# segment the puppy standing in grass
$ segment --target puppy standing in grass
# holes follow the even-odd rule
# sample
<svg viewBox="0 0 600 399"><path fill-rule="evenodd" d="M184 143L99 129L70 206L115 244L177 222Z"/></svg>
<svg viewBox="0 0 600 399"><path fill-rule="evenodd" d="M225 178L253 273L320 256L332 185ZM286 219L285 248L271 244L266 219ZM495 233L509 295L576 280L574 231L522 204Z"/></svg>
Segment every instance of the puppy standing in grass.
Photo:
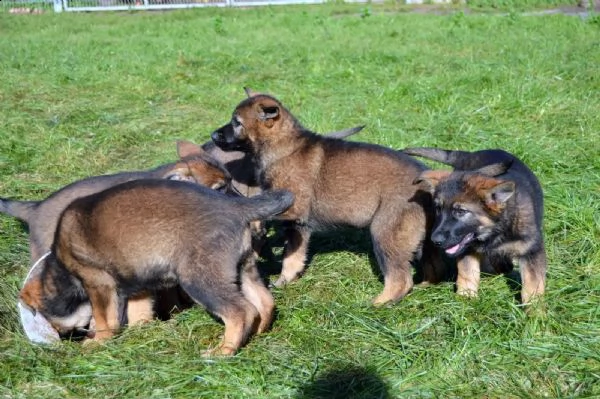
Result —
<svg viewBox="0 0 600 399"><path fill-rule="evenodd" d="M163 165L147 171L125 172L110 175L96 176L74 182L55 192L43 201L22 201L0 198L0 211L16 218L28 224L31 260L32 265L50 250L60 215L69 204L75 199L99 192L103 190L127 181L153 178L186 181L215 189L230 190L231 177L226 169L197 145L182 140L176 144L180 161ZM160 318L166 318L174 308L188 307L187 298L181 298L176 288L158 292L156 301L150 296L142 293L128 301L127 323L131 325L151 320L156 310ZM87 302L78 307L56 308L54 314L63 318L63 333L69 335L73 329L86 327L91 317L91 310ZM45 274L48 299L60 294L61 290L51 291L50 287L60 287L60 280L67 277L57 271ZM31 279L40 279L39 275L34 271Z"/></svg>
<svg viewBox="0 0 600 399"><path fill-rule="evenodd" d="M232 185L237 192L247 197L255 196L262 191L255 173L256 167L254 157L249 153L241 151L232 148L230 151L225 151L214 144L213 140L202 144L202 150L223 164L230 174L232 178ZM253 242L253 247L257 257L262 254L268 257L272 257L272 250L266 238L267 232L263 222L255 222L252 224ZM327 137L343 139L359 132L365 127L363 125L351 128L327 133Z"/></svg>
<svg viewBox="0 0 600 399"><path fill-rule="evenodd" d="M305 129L277 99L268 95L253 93L247 90L249 97L237 106L230 122L212 133L213 141L223 149L242 149L252 153L258 166L258 177L263 188L286 189L295 194L294 204L278 218L292 222L287 230L282 272L275 284L281 286L297 279L304 270L308 241L313 231L339 226L350 226L370 229L375 254L384 278L384 291L373 300L376 305L400 300L413 288L411 262L435 255L434 251L423 251L428 223L426 210L430 205L430 194L413 185L412 181L426 169L424 165L408 156L380 146L363 143L351 142L320 136ZM424 276L428 281L439 280L436 267L432 266Z"/></svg>
<svg viewBox="0 0 600 399"><path fill-rule="evenodd" d="M480 279L480 267L483 261L496 270L505 272L511 270L514 258L519 263L522 282L521 300L525 305L544 293L547 263L542 231L543 213L543 193L539 181L530 169L513 155L501 150L486 150L474 152L452 151L430 148L411 148L403 151L408 154L416 155L447 164L457 168L454 172L446 170L429 170L422 173L415 182L426 182L433 193L436 218L431 238L434 243L445 250L446 254L458 260L457 293L464 295L473 295L477 293ZM495 173L490 173L489 169L503 163L504 169Z"/></svg>
<svg viewBox="0 0 600 399"><path fill-rule="evenodd" d="M56 301L77 305L89 299L96 324L95 340L100 341L110 338L120 326L125 309L126 298L141 292L178 285L195 301L223 320L225 327L224 339L212 353L224 355L233 355L251 334L263 332L271 325L274 307L273 298L261 280L252 255L249 222L271 217L287 209L293 201L293 195L286 191L268 192L253 198L231 197L200 186L170 180L136 180L119 185L93 195L77 199L66 208L59 221L51 255L46 259L44 274L63 268L73 276ZM22 302L34 311L40 311L59 332L63 319L55 317L49 312L42 279L26 284L20 295Z"/></svg>

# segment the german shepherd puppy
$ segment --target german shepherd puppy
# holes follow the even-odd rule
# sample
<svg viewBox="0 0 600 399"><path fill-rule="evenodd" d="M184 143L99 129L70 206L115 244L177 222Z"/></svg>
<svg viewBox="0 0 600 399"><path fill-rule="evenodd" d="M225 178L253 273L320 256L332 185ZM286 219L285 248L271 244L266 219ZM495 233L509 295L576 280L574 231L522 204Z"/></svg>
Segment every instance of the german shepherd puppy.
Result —
<svg viewBox="0 0 600 399"><path fill-rule="evenodd" d="M249 197L259 194L261 191L259 183L256 178L256 167L253 156L247 152L231 150L232 151L225 151L218 147L212 140L201 145L202 149L211 156L223 164L231 175L234 188L243 195ZM365 125L342 130L326 133L325 136L333 138L344 139L361 131Z"/></svg>
<svg viewBox="0 0 600 399"><path fill-rule="evenodd" d="M428 211L431 198L429 193L411 184L426 168L423 164L404 154L376 145L346 141L317 135L304 128L296 118L274 97L247 91L249 97L235 108L231 121L211 134L213 141L224 150L242 150L252 154L258 167L258 179L263 189L283 189L291 191L295 197L294 204L277 218L291 222L286 234L282 272L274 285L281 286L297 279L304 271L308 241L312 232L338 226L349 226L370 229L375 254L384 278L384 291L373 300L377 305L400 300L414 287L410 263L421 258L422 253L429 256L436 251L422 251L426 235Z"/></svg>
<svg viewBox="0 0 600 399"><path fill-rule="evenodd" d="M62 314L72 314L72 308L81 306L89 300L96 325L95 341L109 339L119 327L126 310L126 299L138 293L179 285L190 297L224 322L225 332L222 343L210 353L233 355L251 334L264 332L271 324L274 308L273 298L260 279L251 251L250 221L271 217L287 209L293 203L293 194L283 191L268 192L253 198L232 197L201 186L168 180L134 180L73 201L66 209L60 218L52 248L42 273L59 273L72 278L57 280L62 286L59 295L55 287L44 285L44 278L26 283L20 294L21 302L36 312L41 312L58 331L64 330Z"/></svg>
<svg viewBox="0 0 600 399"><path fill-rule="evenodd" d="M149 171L126 172L110 175L92 177L77 181L55 192L43 201L20 201L0 198L0 212L16 217L28 225L30 246L31 261L33 265L42 255L50 250L59 218L64 210L74 199L99 192L105 189L127 181L152 178L188 181L215 189L231 190L231 177L223 165L211 157L200 147L190 142L180 141L176 144L180 161L160 166ZM155 310L160 318L167 318L174 307L180 308L190 306L185 298L180 297L175 289L158 293L158 299L155 304L149 297L142 295L131 300L128 309L128 324L134 324L152 319ZM86 313L86 308L81 308L79 313L72 315L73 319L78 319L75 323L79 328L85 319L89 320L91 313L88 305ZM48 278L57 277L52 274L47 274Z"/></svg>
<svg viewBox="0 0 600 399"><path fill-rule="evenodd" d="M15 217L28 225L29 233L31 263L35 262L45 253L49 251L59 217L64 210L74 199L102 191L108 188L127 181L152 178L191 181L215 189L227 189L231 184L231 176L224 166L204 151L201 147L187 141L178 141L177 150L180 160L176 162L163 165L151 170L119 173L86 178L70 184L52 194L42 201L23 201L0 198L0 212Z"/></svg>
<svg viewBox="0 0 600 399"><path fill-rule="evenodd" d="M414 183L426 182L432 191L435 207L435 222L431 237L433 243L444 250L447 255L458 259L457 290L459 294L472 295L478 292L481 262L487 262L494 270L506 272L512 269L514 258L519 264L522 283L521 300L525 305L544 293L547 263L542 230L543 212L543 193L539 181L530 169L513 155L501 150L486 150L474 152L453 151L430 148L409 148L403 152L444 163L456 167L456 171L438 170L424 171Z"/></svg>
<svg viewBox="0 0 600 399"><path fill-rule="evenodd" d="M241 151L225 151L214 144L213 140L202 144L202 149L211 156L216 159L224 165L232 177L232 186L237 192L247 197L258 195L262 191L256 177L256 167L253 156L249 153ZM253 246L256 257L262 255L268 258L273 258L272 249L267 239L267 230L265 224L261 222L253 222L252 226L253 240ZM324 134L328 137L344 139L361 131L365 126L358 126L351 128Z"/></svg>

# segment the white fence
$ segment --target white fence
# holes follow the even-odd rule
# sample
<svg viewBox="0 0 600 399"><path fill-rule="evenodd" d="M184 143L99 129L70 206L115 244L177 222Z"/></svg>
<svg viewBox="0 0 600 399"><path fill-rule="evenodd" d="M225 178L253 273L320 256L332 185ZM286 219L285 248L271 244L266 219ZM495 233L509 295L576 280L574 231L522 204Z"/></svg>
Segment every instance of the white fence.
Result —
<svg viewBox="0 0 600 399"><path fill-rule="evenodd" d="M157 10L191 8L208 7L244 7L270 5L299 4L319 4L324 3L328 0L0 0L0 9L4 9L11 13L34 13L43 12L47 10L54 10L55 12L70 11L119 11L142 10ZM356 2L363 2L360 0L352 0Z"/></svg>

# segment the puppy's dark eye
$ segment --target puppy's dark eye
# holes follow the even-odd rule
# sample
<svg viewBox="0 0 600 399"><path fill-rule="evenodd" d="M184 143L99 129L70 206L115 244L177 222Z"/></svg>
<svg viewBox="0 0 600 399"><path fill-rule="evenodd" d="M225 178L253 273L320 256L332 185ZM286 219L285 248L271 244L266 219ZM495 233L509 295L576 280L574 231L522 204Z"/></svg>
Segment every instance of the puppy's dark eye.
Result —
<svg viewBox="0 0 600 399"><path fill-rule="evenodd" d="M231 122L232 126L235 128L236 128L243 125L242 124L240 120L236 117L234 117Z"/></svg>
<svg viewBox="0 0 600 399"><path fill-rule="evenodd" d="M460 218L466 216L466 215L471 212L463 208L453 208L453 216L457 218Z"/></svg>

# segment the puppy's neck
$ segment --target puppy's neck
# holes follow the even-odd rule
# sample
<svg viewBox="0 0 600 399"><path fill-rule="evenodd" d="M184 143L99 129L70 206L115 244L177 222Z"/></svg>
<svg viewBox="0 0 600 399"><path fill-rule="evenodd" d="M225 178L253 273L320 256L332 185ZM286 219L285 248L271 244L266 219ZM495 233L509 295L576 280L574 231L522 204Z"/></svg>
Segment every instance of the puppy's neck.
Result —
<svg viewBox="0 0 600 399"><path fill-rule="evenodd" d="M305 147L307 142L311 136L315 136L315 134L304 128L295 121L286 126L282 126L280 134L275 137L271 137L267 140L262 141L257 147L257 151L255 154L255 159L262 170L268 169L272 164L292 155Z"/></svg>
<svg viewBox="0 0 600 399"><path fill-rule="evenodd" d="M48 260L41 275L43 296L46 298L46 307L54 313L58 311L68 314L72 313L81 303L88 300L87 295L80 281L67 270L52 254Z"/></svg>

